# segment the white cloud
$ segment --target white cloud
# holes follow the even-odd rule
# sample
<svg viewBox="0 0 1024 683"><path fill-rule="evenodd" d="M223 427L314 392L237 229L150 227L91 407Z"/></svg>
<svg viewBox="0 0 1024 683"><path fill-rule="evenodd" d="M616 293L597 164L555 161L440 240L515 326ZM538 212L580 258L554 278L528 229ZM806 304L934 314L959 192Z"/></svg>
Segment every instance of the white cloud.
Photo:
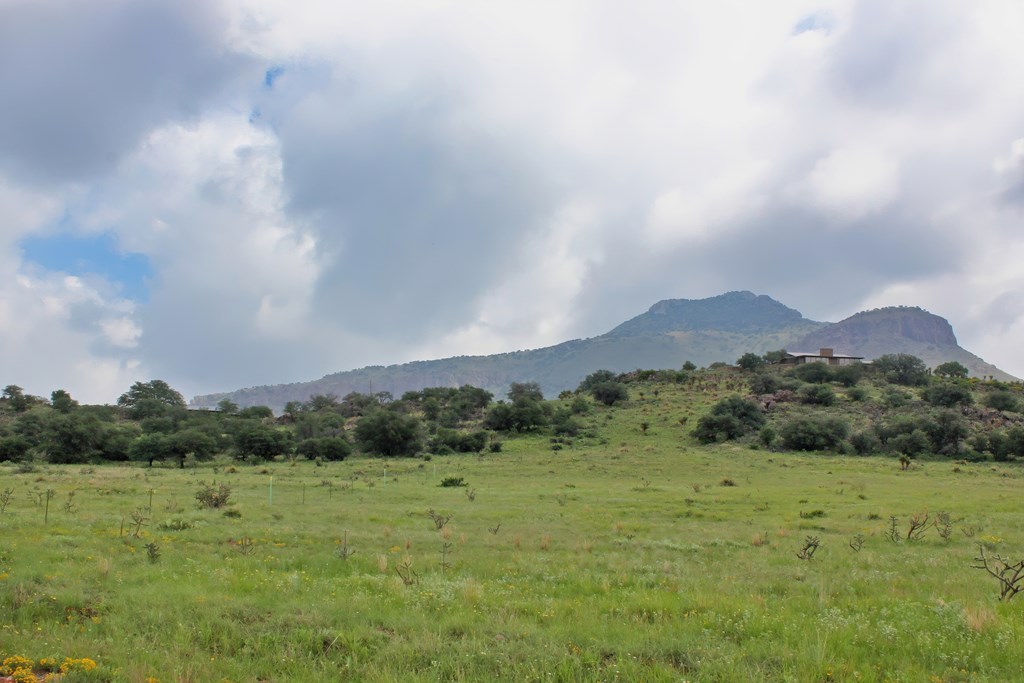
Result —
<svg viewBox="0 0 1024 683"><path fill-rule="evenodd" d="M1024 338L1024 324L1005 302L1022 285L1009 258L1020 257L1018 190L1024 202L1021 144L1024 90L1006 87L1024 68L1024 10L1013 0L895 5L877 0L624 4L612 2L512 3L229 0L220 5L155 3L171 20L181 59L159 67L161 89L140 81L108 98L84 98L90 121L103 121L104 140L74 158L74 184L61 184L63 147L37 157L4 140L46 140L45 135L0 138L7 176L0 183L0 320L41 345L7 335L0 346L22 360L23 384L44 392L60 386L112 401L131 378L161 376L188 394L305 378L374 362L531 347L603 331L660 299L748 288L770 294L810 315L844 316L870 305L917 303L951 319L965 345L1009 369ZM148 302L120 302L105 283L28 269L16 245L29 233L54 228L66 216L71 230L114 233L123 249L147 256L153 271ZM153 17L124 3L105 0L103 20L72 45L81 65L148 63L150 55L110 54L130 27L152 28ZM34 54L69 28L35 13L17 54ZM79 73L48 61L33 72L59 104L63 78ZM74 106L51 106L55 130L78 131ZM270 89L259 81L259 71L285 68ZM5 73L12 85L31 93L32 79Z"/></svg>

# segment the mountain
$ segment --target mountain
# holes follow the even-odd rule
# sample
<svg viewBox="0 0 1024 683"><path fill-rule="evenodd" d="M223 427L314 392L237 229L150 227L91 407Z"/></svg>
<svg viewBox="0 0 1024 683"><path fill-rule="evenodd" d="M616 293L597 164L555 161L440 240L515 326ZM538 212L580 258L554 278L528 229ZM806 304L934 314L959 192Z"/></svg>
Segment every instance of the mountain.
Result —
<svg viewBox="0 0 1024 683"><path fill-rule="evenodd" d="M839 353L862 356L869 359L889 353L907 353L920 357L930 368L947 361L957 361L969 369L972 376L989 377L1005 381L1017 381L1014 377L960 347L949 321L920 308L900 306L882 308L858 313L839 322L812 332L803 338L790 351L816 351L821 348L833 348Z"/></svg>
<svg viewBox="0 0 1024 683"><path fill-rule="evenodd" d="M598 368L621 372L642 368L678 368L688 360L702 367L718 361L732 362L748 351L759 353L780 349L815 351L823 347L835 348L836 352L873 358L886 353L913 353L932 365L956 359L978 376L992 375L1004 379L1014 378L959 347L948 321L920 309L900 308L861 312L837 324L807 320L797 311L767 296L740 291L703 299L668 299L655 304L645 312L594 338L572 340L546 348L485 356L464 356L386 366L374 366L331 374L314 381L248 388L230 392L197 396L191 402L192 407L213 407L225 397L242 406L267 405L279 411L290 400L304 401L316 394L376 393L384 390L396 395L430 386L475 385L502 397L511 382L538 382L547 397L577 386L581 379Z"/></svg>

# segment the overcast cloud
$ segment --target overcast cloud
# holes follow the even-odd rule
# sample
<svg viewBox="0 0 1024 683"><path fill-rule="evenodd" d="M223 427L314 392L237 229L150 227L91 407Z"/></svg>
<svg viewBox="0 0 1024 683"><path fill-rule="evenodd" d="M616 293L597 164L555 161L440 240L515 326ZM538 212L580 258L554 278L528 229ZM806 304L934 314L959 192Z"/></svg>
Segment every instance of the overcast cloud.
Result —
<svg viewBox="0 0 1024 683"><path fill-rule="evenodd" d="M337 2L129 0L0 0L0 358L0 380L41 395L62 387L83 401L112 401L136 379L164 378L187 395L310 378L363 365L538 347L606 331L663 298L701 298L740 288L767 294L817 320L836 320L877 305L920 305L951 320L963 346L1015 375L1024 376L1024 232L1024 91L1015 85L1024 69L1024 7L1016 0L886 2L881 0L757 2ZM143 294L94 261L60 270L25 249L72 236L109 246L111 263L129 253L147 265Z"/></svg>

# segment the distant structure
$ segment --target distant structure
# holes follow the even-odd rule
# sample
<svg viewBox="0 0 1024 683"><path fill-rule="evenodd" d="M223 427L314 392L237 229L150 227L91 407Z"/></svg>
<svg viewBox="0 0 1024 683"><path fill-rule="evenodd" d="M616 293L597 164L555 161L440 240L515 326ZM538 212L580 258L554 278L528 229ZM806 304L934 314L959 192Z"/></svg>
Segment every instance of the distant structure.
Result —
<svg viewBox="0 0 1024 683"><path fill-rule="evenodd" d="M818 353L791 352L787 352L786 357L782 359L781 364L786 365L796 365L810 363L823 363L834 366L843 366L855 364L863 361L863 357L835 354L832 348L820 348Z"/></svg>

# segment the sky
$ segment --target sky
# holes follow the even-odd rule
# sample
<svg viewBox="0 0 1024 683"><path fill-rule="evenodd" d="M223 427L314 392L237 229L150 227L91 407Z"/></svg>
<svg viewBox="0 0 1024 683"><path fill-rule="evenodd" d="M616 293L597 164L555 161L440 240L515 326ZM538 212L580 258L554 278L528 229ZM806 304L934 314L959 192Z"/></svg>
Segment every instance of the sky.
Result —
<svg viewBox="0 0 1024 683"><path fill-rule="evenodd" d="M737 289L766 294L816 320L837 321L861 310L890 305L917 305L950 320L963 347L1024 378L1024 208L1024 5L1017 0L654 1L261 0L0 0L0 381L41 396L61 387L83 402L112 402L136 380L163 379L187 396L304 379L367 365L535 348L604 332L665 298L704 298Z"/></svg>

